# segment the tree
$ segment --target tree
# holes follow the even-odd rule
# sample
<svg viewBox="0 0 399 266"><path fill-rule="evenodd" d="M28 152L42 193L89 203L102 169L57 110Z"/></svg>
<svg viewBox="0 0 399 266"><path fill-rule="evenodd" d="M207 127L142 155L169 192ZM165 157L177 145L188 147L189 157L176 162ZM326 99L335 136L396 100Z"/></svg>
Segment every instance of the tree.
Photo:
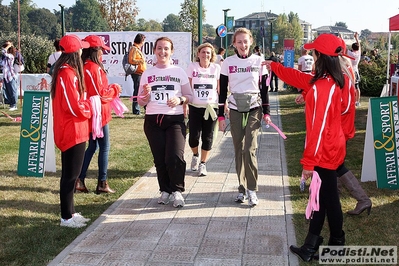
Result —
<svg viewBox="0 0 399 266"><path fill-rule="evenodd" d="M337 22L336 21L335 26L342 27L347 29L348 27L345 22Z"/></svg>
<svg viewBox="0 0 399 266"><path fill-rule="evenodd" d="M43 8L38 9L32 9L28 14L28 22L30 26L30 30L33 34L49 38L50 39L55 39L61 35L61 29L57 21L57 17L47 9Z"/></svg>
<svg viewBox="0 0 399 266"><path fill-rule="evenodd" d="M194 36L198 36L198 1L194 0L184 0L184 1L181 5L181 10L179 13L179 17L181 21L183 26L183 30L187 32L191 32L193 37ZM202 20L205 21L206 15L206 11L203 5L202 8Z"/></svg>
<svg viewBox="0 0 399 266"><path fill-rule="evenodd" d="M136 6L136 0L98 0L100 6L101 12L103 16L107 22L111 31L122 31L131 26L135 23L136 16L138 15L139 10Z"/></svg>
<svg viewBox="0 0 399 266"><path fill-rule="evenodd" d="M369 37L368 36L372 33L370 30L366 29L362 30L361 29L360 38L360 39L365 40Z"/></svg>
<svg viewBox="0 0 399 266"><path fill-rule="evenodd" d="M108 31L109 27L106 21L101 14L100 7L97 0L78 0L74 6L72 7L73 11L72 20L72 24L75 31Z"/></svg>
<svg viewBox="0 0 399 266"><path fill-rule="evenodd" d="M28 20L28 13L33 9L31 0L13 0L14 1L10 3L11 11L11 21L13 28L13 32L18 32L18 1L20 2L20 13L20 33L23 34L31 34L30 26Z"/></svg>
<svg viewBox="0 0 399 266"><path fill-rule="evenodd" d="M162 30L162 24L154 20L152 20L146 21L145 19L141 18L137 22L132 29L136 31L142 31L147 32L154 31L161 32Z"/></svg>
<svg viewBox="0 0 399 266"><path fill-rule="evenodd" d="M11 9L9 6L1 5L0 6L0 14L2 14L0 17L0 28L2 33L9 33L13 31L13 29L11 21Z"/></svg>
<svg viewBox="0 0 399 266"><path fill-rule="evenodd" d="M163 21L163 31L166 32L183 32L183 24L179 17L180 16L178 16L174 14L169 14Z"/></svg>
<svg viewBox="0 0 399 266"><path fill-rule="evenodd" d="M203 24L203 36L212 37L216 37L216 30L212 25L208 24Z"/></svg>
<svg viewBox="0 0 399 266"><path fill-rule="evenodd" d="M303 31L301 26L299 20L298 14L291 12L288 16L284 13L278 16L277 20L273 24L273 34L278 34L278 42L275 47L277 51L282 51L284 39L294 39L295 49L299 49L302 44L303 40Z"/></svg>

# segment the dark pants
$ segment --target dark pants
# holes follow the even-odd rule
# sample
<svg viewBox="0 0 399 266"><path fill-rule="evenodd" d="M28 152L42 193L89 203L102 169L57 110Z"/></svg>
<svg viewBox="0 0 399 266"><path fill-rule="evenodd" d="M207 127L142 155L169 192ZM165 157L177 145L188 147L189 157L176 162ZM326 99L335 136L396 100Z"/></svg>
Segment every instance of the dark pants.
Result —
<svg viewBox="0 0 399 266"><path fill-rule="evenodd" d="M212 147L214 130L216 122L209 116L207 120L204 119L205 108L199 108L189 105L189 132L190 130L189 139L189 144L191 148L198 147L199 145L199 140L201 137L202 143L201 149L205 151L210 151Z"/></svg>
<svg viewBox="0 0 399 266"><path fill-rule="evenodd" d="M136 74L132 74L131 76L134 84L133 85L133 96L137 96L138 94L141 77L141 75ZM137 98L133 98L132 107L132 113L137 115L140 114L140 106L138 105Z"/></svg>
<svg viewBox="0 0 399 266"><path fill-rule="evenodd" d="M271 76L270 83L271 91L273 91L273 90L277 92L278 90L278 76L273 72L271 72ZM274 85L273 83L274 81Z"/></svg>
<svg viewBox="0 0 399 266"><path fill-rule="evenodd" d="M60 194L61 216L64 219L70 219L75 212L74 203L74 194L75 182L79 175L82 167L86 144L87 143L83 142L74 146L67 150L61 153L62 169L60 184Z"/></svg>
<svg viewBox="0 0 399 266"><path fill-rule="evenodd" d="M157 115L145 115L144 131L148 140L154 159L160 191L171 193L177 191L184 192L185 188L184 178L185 180L186 163L184 159L186 128L183 115L166 115L161 114Z"/></svg>
<svg viewBox="0 0 399 266"><path fill-rule="evenodd" d="M322 229L324 224L325 217L327 214L327 218L329 227L330 235L336 237L342 237L343 217L338 191L337 186L337 170L330 170L318 167L315 167L314 171L317 171L322 181L320 189L319 198L319 211L315 211L313 214L313 218L310 221L309 232L315 235L320 235Z"/></svg>

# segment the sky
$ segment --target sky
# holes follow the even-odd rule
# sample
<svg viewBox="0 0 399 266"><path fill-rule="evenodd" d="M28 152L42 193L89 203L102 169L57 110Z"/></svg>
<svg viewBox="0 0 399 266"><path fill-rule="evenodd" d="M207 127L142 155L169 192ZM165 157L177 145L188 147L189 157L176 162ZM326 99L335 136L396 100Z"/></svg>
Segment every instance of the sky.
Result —
<svg viewBox="0 0 399 266"><path fill-rule="evenodd" d="M336 22L345 22L349 30L360 32L361 30L368 29L373 32L387 32L389 27L389 18L395 15L399 14L399 4L392 0L379 0L375 1L367 0L363 1L351 0L336 0L332 1L324 0L246 0L242 1L232 0L201 0L206 10L206 21L203 22L216 27L224 22L224 14L223 9L231 9L227 13L228 16L233 16L236 20L255 12L269 11L278 15L284 13L288 15L291 11L298 14L300 19L312 24L312 28L317 28L321 26L335 25ZM171 13L177 15L181 9L181 3L185 0L137 0L137 6L140 10L137 18L152 19L161 22ZM31 0L40 8L46 8L52 11L53 9L60 10L59 4L63 4L66 7L70 7L75 4L75 0ZM3 5L8 5L12 0L3 0Z"/></svg>

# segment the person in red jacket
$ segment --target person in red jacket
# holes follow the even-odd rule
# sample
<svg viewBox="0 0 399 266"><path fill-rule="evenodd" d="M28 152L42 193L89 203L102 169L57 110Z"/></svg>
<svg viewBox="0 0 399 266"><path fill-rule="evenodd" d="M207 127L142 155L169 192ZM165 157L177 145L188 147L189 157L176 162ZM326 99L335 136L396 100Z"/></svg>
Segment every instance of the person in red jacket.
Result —
<svg viewBox="0 0 399 266"><path fill-rule="evenodd" d="M341 125L342 101L342 94L345 86L350 86L348 76L343 74L339 56L342 55L343 49L341 42L337 37L331 34L321 34L313 43L305 44L304 48L314 50L313 55L315 63L315 69L312 75L304 74L296 70L285 68L280 64L268 61L264 63L281 79L291 85L302 88L307 92L305 100L306 130L305 147L301 163L303 167L302 176L307 179L313 176L316 171L322 181L319 193L319 211L314 211L310 221L309 230L304 244L299 247L292 245L289 249L305 261L311 261L323 241L321 234L326 214L330 231L329 245L345 245L345 234L343 230L343 216L337 186L337 168L344 163L346 152L346 139Z"/></svg>
<svg viewBox="0 0 399 266"><path fill-rule="evenodd" d="M54 140L56 145L61 151L61 158L62 170L60 184L61 226L76 228L84 227L89 220L75 211L74 202L74 190L75 182L79 175L83 160L86 142L89 138L89 125L88 121L91 116L91 110L90 103L86 98L85 87L83 77L83 64L81 58L82 48L90 47L88 43L80 40L76 35L67 35L61 38L60 43L62 50L62 54L56 63L52 77L51 94L52 99Z"/></svg>
<svg viewBox="0 0 399 266"><path fill-rule="evenodd" d="M112 120L111 111L111 106L110 102L121 93L121 86L117 84L112 84L108 85L108 81L107 74L102 63L103 50L111 50L105 44L103 39L96 35L90 35L83 39L91 45L88 49L83 49L82 58L84 65L84 78L88 97L92 103L93 115L90 121L90 134L89 145L86 150L82 168L79 177L76 181L75 190L87 193L89 192L85 184L86 175L92 158L99 146L98 163L98 178L96 194L105 193L115 193L115 191L109 187L107 180L108 158L110 147L108 123Z"/></svg>
<svg viewBox="0 0 399 266"><path fill-rule="evenodd" d="M109 134L109 123L112 119L110 102L116 97L118 97L121 91L121 86L117 84L108 85L108 79L102 61L103 50L111 50L105 44L102 38L96 35L90 35L84 38L90 45L88 49L83 49L82 58L84 65L84 77L87 93L87 97L91 100L93 112L93 115L89 123L90 131L89 145L85 153L83 165L79 177L76 181L75 190L87 193L89 192L85 184L86 174L92 158L98 146L99 147L98 164L99 171L98 174L98 181L96 189L96 194L105 193L114 193L115 191L110 188L107 181L107 177L108 159L110 147Z"/></svg>

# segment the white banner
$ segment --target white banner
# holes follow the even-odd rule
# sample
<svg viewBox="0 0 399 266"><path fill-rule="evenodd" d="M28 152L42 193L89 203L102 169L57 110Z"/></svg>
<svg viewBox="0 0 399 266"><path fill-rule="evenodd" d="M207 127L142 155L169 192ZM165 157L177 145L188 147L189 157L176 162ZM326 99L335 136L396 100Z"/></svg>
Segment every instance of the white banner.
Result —
<svg viewBox="0 0 399 266"><path fill-rule="evenodd" d="M133 96L133 83L130 76L125 79L125 75L122 64L123 55L128 52L130 47L133 45L135 37L137 33L142 33L146 36L142 51L146 57L147 67L151 67L154 59L153 50L155 42L157 38L165 36L171 39L174 47L174 51L171 57L174 65L178 65L184 69L186 69L191 61L191 33L185 32L145 32L126 31L122 32L71 32L66 34L74 34L83 39L85 37L89 35L96 35L102 38L106 45L110 47L110 51L105 51L103 55L103 64L108 73L109 83L117 83L121 85L123 89L122 96Z"/></svg>
<svg viewBox="0 0 399 266"><path fill-rule="evenodd" d="M46 74L20 74L18 80L18 85L20 81L21 82L22 94L23 96L23 92L28 90L31 91L37 91L50 90L51 77L49 74L45 73ZM3 79L3 75L1 74L0 73L0 78ZM20 91L18 87L18 95L20 95Z"/></svg>

